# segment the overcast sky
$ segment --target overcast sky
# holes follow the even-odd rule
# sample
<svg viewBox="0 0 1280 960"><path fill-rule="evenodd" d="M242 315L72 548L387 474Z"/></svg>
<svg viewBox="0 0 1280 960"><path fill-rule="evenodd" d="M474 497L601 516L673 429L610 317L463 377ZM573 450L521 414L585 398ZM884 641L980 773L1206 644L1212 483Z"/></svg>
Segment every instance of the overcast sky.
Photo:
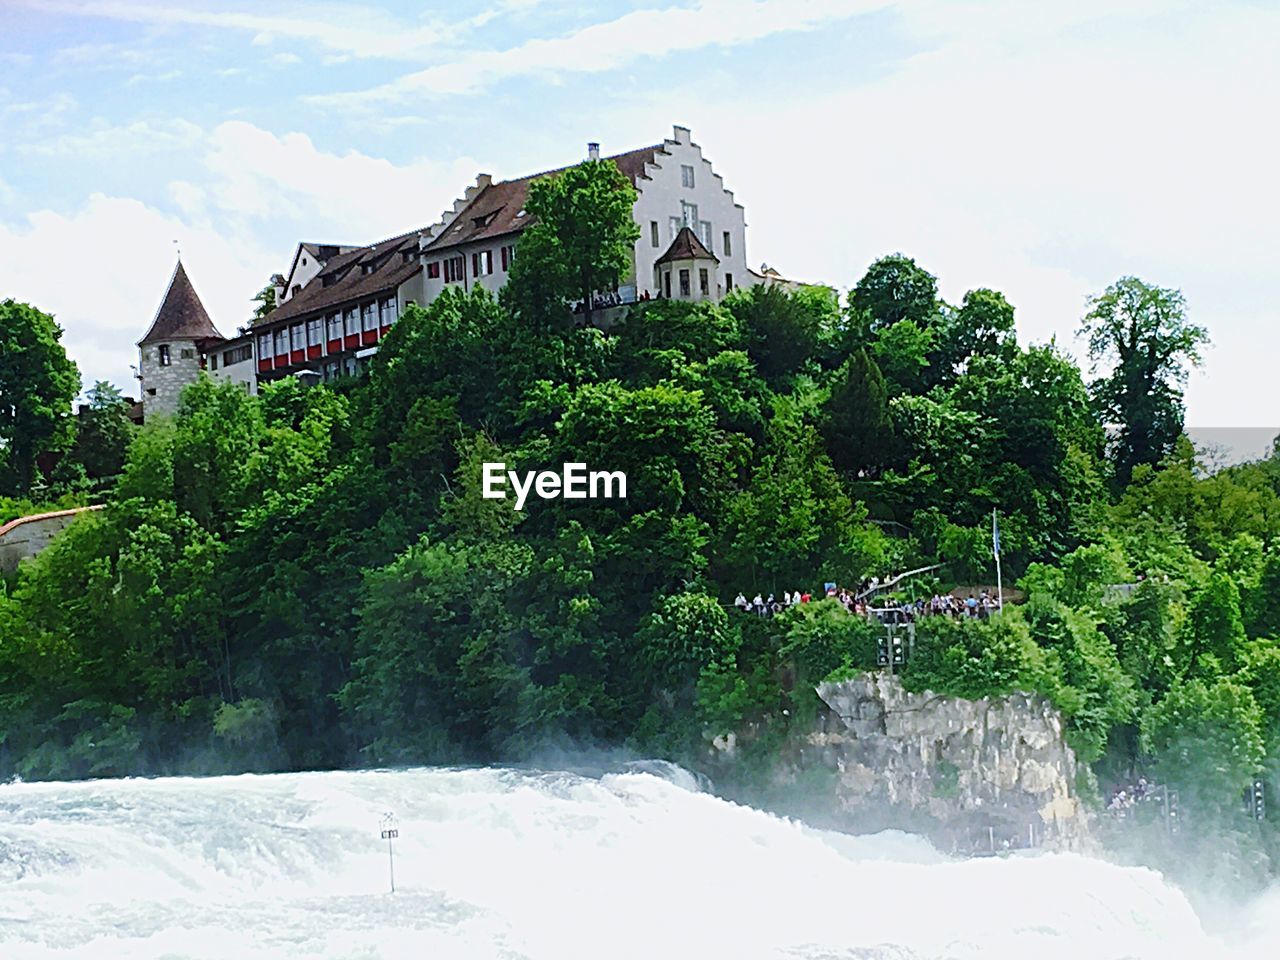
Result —
<svg viewBox="0 0 1280 960"><path fill-rule="evenodd" d="M489 0L487 4L283 2L279 0L0 0L0 296L29 301L58 316L87 386L100 377L136 394L130 366L171 273L177 240L194 283L222 332L235 333L270 273L286 270L296 241L365 243L432 223L480 170L502 179L577 161L593 139L609 153L656 142L685 124L748 211L748 257L795 277L849 287L877 255L902 250L937 275L947 300L979 285L1001 289L1016 306L1023 341L1056 341L1080 356L1074 335L1086 296L1126 273L1183 290L1193 319L1209 327L1215 344L1188 388L1189 424L1202 427L1280 427L1280 300L1275 291L1280 249L1280 2L905 0L708 0L670 4L581 0Z"/></svg>

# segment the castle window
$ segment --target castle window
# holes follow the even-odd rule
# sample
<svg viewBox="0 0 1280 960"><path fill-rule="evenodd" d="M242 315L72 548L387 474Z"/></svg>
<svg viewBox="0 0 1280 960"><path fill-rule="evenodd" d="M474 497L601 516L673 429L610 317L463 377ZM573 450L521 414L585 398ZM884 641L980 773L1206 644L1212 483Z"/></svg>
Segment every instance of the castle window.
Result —
<svg viewBox="0 0 1280 960"><path fill-rule="evenodd" d="M438 279L440 276L440 261L433 261L427 264L427 277L433 279Z"/></svg>
<svg viewBox="0 0 1280 960"><path fill-rule="evenodd" d="M477 277L489 275L493 273L493 259L491 250L483 250L472 253L472 274Z"/></svg>
<svg viewBox="0 0 1280 960"><path fill-rule="evenodd" d="M209 355L209 369L215 372L218 368L218 355L216 353Z"/></svg>
<svg viewBox="0 0 1280 960"><path fill-rule="evenodd" d="M277 356L287 355L289 351L288 338L288 330L284 326L274 331L274 338L275 352Z"/></svg>
<svg viewBox="0 0 1280 960"><path fill-rule="evenodd" d="M391 326L394 322L396 318L396 302L394 298L383 299L379 307L381 326L386 327Z"/></svg>
<svg viewBox="0 0 1280 960"><path fill-rule="evenodd" d="M730 273L726 273L725 278L725 287L726 293L732 291L734 287L733 282L733 275Z"/></svg>
<svg viewBox="0 0 1280 960"><path fill-rule="evenodd" d="M188 349L180 349L180 358L189 360L195 358L195 353L194 349Z"/></svg>
<svg viewBox="0 0 1280 960"><path fill-rule="evenodd" d="M465 270L465 258L461 255L448 258L444 262L444 279L446 283L451 282L460 282L464 280Z"/></svg>
<svg viewBox="0 0 1280 960"><path fill-rule="evenodd" d="M318 318L307 321L307 342L308 346L318 346L322 344L323 330L323 323L321 319Z"/></svg>
<svg viewBox="0 0 1280 960"><path fill-rule="evenodd" d="M700 268L699 272L700 288L702 295L706 296L710 294L709 281L709 274L707 268Z"/></svg>
<svg viewBox="0 0 1280 960"><path fill-rule="evenodd" d="M344 320L345 336L355 336L360 334L359 316L358 308L352 307L345 311Z"/></svg>
<svg viewBox="0 0 1280 960"><path fill-rule="evenodd" d="M504 272L509 271L511 265L514 260L515 249L515 245L506 245L501 248L501 265Z"/></svg>
<svg viewBox="0 0 1280 960"><path fill-rule="evenodd" d="M681 297L689 297L691 292L690 273L689 269L681 269L679 272L679 288Z"/></svg>
<svg viewBox="0 0 1280 960"><path fill-rule="evenodd" d="M376 304L372 302L363 305L363 329L367 332L372 332L377 330L377 322Z"/></svg>
<svg viewBox="0 0 1280 960"><path fill-rule="evenodd" d="M723 252L726 256L731 256L732 252L731 235L730 231L723 231L723 242L722 246Z"/></svg>
<svg viewBox="0 0 1280 960"><path fill-rule="evenodd" d="M700 237L706 247L710 250L712 247L712 224L708 221L700 221L698 225L699 229Z"/></svg>
<svg viewBox="0 0 1280 960"><path fill-rule="evenodd" d="M327 335L329 340L340 340L343 335L342 321L340 313L335 312L329 315L327 319Z"/></svg>
<svg viewBox="0 0 1280 960"><path fill-rule="evenodd" d="M690 165L681 165L682 186L686 188L693 188L695 185L695 174L694 167Z"/></svg>
<svg viewBox="0 0 1280 960"><path fill-rule="evenodd" d="M272 335L269 331L258 336L258 353L260 358L268 358L272 353Z"/></svg>
<svg viewBox="0 0 1280 960"><path fill-rule="evenodd" d="M306 345L305 328L303 324L299 323L292 326L290 332L291 348L295 351L300 351L304 350Z"/></svg>
<svg viewBox="0 0 1280 960"><path fill-rule="evenodd" d="M159 365L162 367L166 367L171 365L170 345L160 345L158 349Z"/></svg>
<svg viewBox="0 0 1280 960"><path fill-rule="evenodd" d="M650 222L650 232L651 246L657 249L660 245L660 237L658 221L655 220Z"/></svg>

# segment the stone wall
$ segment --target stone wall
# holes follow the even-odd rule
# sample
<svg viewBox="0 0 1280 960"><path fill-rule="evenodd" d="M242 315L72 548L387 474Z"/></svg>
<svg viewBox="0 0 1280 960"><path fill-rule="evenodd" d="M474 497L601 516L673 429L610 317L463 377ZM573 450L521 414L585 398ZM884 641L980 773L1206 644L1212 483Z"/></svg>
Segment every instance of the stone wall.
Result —
<svg viewBox="0 0 1280 960"><path fill-rule="evenodd" d="M23 559L35 556L49 544L53 538L75 520L82 512L102 509L99 505L20 518L0 527L0 573L11 573Z"/></svg>
<svg viewBox="0 0 1280 960"><path fill-rule="evenodd" d="M154 342L140 347L140 373L144 421L159 416L172 416L177 410L181 393L186 387L199 379L201 368L200 352L193 341L177 340L163 344ZM170 363L164 366L160 365L160 349L161 345L169 347Z"/></svg>

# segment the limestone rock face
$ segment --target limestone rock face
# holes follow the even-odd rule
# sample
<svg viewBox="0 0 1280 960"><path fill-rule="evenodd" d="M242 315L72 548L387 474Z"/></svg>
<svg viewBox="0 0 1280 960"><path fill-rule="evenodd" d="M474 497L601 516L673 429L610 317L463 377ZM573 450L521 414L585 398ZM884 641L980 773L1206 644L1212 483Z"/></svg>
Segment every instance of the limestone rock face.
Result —
<svg viewBox="0 0 1280 960"><path fill-rule="evenodd" d="M1076 758L1064 739L1062 718L1045 698L1021 694L977 700L907 692L892 675L867 673L853 679L820 685L816 691L825 708L814 729L794 743L777 775L795 779L822 769L833 775L837 822L852 829L900 828L926 832L943 848L972 853L1039 846L1076 848L1088 841L1087 817L1075 794Z"/></svg>

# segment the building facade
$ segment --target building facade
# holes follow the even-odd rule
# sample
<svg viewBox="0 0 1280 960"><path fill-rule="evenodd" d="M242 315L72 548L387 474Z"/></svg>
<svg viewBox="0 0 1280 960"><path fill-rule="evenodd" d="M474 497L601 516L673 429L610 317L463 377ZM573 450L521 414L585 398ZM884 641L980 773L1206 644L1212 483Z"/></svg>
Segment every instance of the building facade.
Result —
<svg viewBox="0 0 1280 960"><path fill-rule="evenodd" d="M434 224L366 247L301 242L295 250L288 273L273 276L277 307L234 340L206 341L178 373L193 380L201 369L256 391L258 382L289 376L325 380L359 374L395 321L410 304L428 304L450 285L466 289L479 285L495 293L505 284L517 251L519 236L529 222L525 206L531 182L556 170L504 182L482 173ZM637 189L633 213L639 231L628 275L616 290L600 291L601 306L613 308L655 297L716 301L735 288L765 280L747 267L745 212L686 128L676 125L671 139L609 157ZM587 145L590 160L601 157L597 143ZM610 308L601 316L604 323L621 312Z"/></svg>

